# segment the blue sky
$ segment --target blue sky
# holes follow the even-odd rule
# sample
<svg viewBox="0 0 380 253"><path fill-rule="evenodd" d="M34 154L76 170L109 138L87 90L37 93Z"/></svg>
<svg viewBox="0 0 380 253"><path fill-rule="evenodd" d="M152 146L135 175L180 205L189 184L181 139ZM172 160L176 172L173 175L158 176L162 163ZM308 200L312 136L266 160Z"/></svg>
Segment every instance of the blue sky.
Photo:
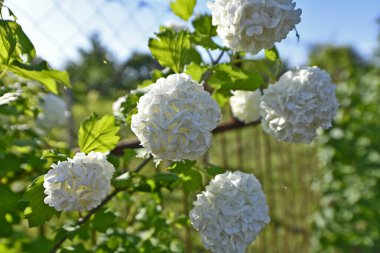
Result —
<svg viewBox="0 0 380 253"><path fill-rule="evenodd" d="M159 26L168 22L182 22L169 11L169 0L30 0L5 0L5 4L11 7L17 16L18 20L37 48L37 53L50 62L53 67L63 68L65 61L77 59L77 49L88 47L88 36L97 31L100 35L102 40L111 50L116 58L121 60L127 58L134 50L147 51L147 40L157 31ZM294 32L290 33L287 39L278 44L281 56L293 65L300 65L305 64L308 51L313 44L322 43L328 43L342 45L353 45L361 53L367 57L370 57L377 44L377 34L380 29L376 24L376 20L380 15L380 0L374 0L360 1L356 0L299 0L296 7L303 9L302 20L297 29L302 38L298 43ZM207 13L206 0L197 0L196 13Z"/></svg>

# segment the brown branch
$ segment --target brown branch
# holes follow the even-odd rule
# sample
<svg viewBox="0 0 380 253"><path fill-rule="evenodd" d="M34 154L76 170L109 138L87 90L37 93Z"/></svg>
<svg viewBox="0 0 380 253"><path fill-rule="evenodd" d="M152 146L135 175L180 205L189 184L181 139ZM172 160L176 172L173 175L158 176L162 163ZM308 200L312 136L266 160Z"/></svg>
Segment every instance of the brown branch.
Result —
<svg viewBox="0 0 380 253"><path fill-rule="evenodd" d="M261 121L261 119L259 119L250 123L246 124L239 121L235 119L232 120L224 123L220 125L211 132L214 134L222 133L227 131L239 129L259 124ZM111 154L118 156L124 155L123 154L125 149L132 149L141 148L140 142L138 140L134 139L129 139L122 141L116 148L111 151Z"/></svg>

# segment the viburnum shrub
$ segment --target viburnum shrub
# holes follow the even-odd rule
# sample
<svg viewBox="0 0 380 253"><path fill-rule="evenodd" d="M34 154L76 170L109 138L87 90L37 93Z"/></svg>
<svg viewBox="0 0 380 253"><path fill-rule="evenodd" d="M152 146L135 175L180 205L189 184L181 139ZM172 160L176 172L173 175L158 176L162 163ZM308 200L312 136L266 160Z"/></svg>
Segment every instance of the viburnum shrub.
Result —
<svg viewBox="0 0 380 253"><path fill-rule="evenodd" d="M100 116L94 113L81 123L78 133L78 147L69 147L52 140L45 135L53 128L64 129L70 113L61 97L63 85L70 89L69 79L66 73L50 69L45 61L35 62L36 54L33 45L15 20L1 20L0 70L1 76L0 112L5 120L0 127L1 134L10 138L1 138L0 165L14 161L6 172L1 172L0 196L6 196L7 204L0 204L0 223L4 228L3 233L11 239L17 228L12 224L22 217L27 219L31 228L48 223L51 234L40 240L52 252L124 252L184 252L184 247L175 237L174 227L192 226L198 231L205 248L217 253L243 253L270 221L268 206L260 183L253 174L237 171L226 171L220 167L198 162L207 151L212 143L212 132L218 125L222 117L221 112L229 100L233 115L238 120L247 123L261 120L264 130L281 141L310 143L316 137L318 128L329 128L338 108L338 103L335 97L335 86L331 81L328 73L316 67L297 67L278 78L281 62L275 43L284 39L300 20L301 11L292 0L218 0L209 2L210 14L192 15L196 0L176 0L171 3L172 12L186 21L191 20L190 28L162 27L148 42L150 52L164 69L153 71L151 79L143 82L138 88L115 101L112 114ZM177 189L197 197L190 212L178 217L172 212L164 210L161 204L164 188L171 190ZM271 73L269 82L262 73L242 67L250 56L263 50L268 61L276 62L277 70L263 65L266 74ZM119 132L121 126L130 128L141 143L142 152L125 149L121 158L114 155L121 148ZM152 157L158 163L168 164L168 168L148 176L140 173ZM129 167L142 157L145 157L134 170ZM22 186L32 178L36 178L26 189ZM154 200L146 198L145 193L154 194ZM21 188L9 186L21 181ZM223 40L223 45L218 44L217 35ZM31 99L37 93L40 101ZM30 79L37 81L32 85L28 84ZM49 221L56 215L55 222ZM204 189L204 182L210 181ZM11 199L20 200L15 204Z"/></svg>

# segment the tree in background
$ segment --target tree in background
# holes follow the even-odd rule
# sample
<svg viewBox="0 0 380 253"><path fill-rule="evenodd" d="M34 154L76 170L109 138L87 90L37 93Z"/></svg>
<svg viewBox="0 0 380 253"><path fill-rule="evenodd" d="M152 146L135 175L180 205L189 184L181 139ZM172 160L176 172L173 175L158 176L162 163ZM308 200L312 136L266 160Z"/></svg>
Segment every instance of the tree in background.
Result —
<svg viewBox="0 0 380 253"><path fill-rule="evenodd" d="M90 49L79 49L79 59L76 61L72 61L68 62L66 68L70 75L73 85L73 92L77 101L82 101L91 89L100 92L104 96L109 96L113 99L116 99L115 92L122 90L124 93L132 89L136 88L137 84L150 77L150 73L155 69L159 68L159 64L149 54L141 53L133 53L131 57L124 62L120 63L116 61L111 52L102 43L98 34L94 34L89 38L90 42Z"/></svg>
<svg viewBox="0 0 380 253"><path fill-rule="evenodd" d="M318 183L322 196L320 203L321 207L314 220L314 248L316 252L331 252L374 253L380 251L380 194L379 190L380 186L380 124L378 118L380 107L380 69L363 60L351 47L318 46L314 48L310 56L310 61L312 65L316 64L328 70L334 78L337 85L337 95L341 102L340 109L335 121L335 127L325 131L319 147L323 170L321 179Z"/></svg>

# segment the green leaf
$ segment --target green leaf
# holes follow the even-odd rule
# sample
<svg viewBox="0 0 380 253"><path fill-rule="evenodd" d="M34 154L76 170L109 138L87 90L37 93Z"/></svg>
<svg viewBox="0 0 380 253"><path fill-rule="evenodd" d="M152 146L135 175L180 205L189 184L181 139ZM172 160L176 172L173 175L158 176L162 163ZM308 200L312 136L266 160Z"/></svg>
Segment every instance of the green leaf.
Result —
<svg viewBox="0 0 380 253"><path fill-rule="evenodd" d="M208 68L207 66L203 66L198 64L194 62L193 62L186 66L185 73L191 76L193 80L195 80L198 82L200 82L204 73L206 72Z"/></svg>
<svg viewBox="0 0 380 253"><path fill-rule="evenodd" d="M279 60L279 54L277 49L274 45L274 47L270 49L265 49L265 56L268 60L273 61Z"/></svg>
<svg viewBox="0 0 380 253"><path fill-rule="evenodd" d="M184 191L187 192L196 191L202 188L202 175L197 171L193 169L189 169L191 170L188 170L179 174L180 179L182 180L183 186Z"/></svg>
<svg viewBox="0 0 380 253"><path fill-rule="evenodd" d="M148 45L152 54L162 66L171 68L174 72L178 73L182 73L184 66L192 61L200 63L201 62L201 58L199 54L195 49L191 47L190 36L188 32L184 31L177 32L171 29L165 29L165 30L157 34L157 38L151 38Z"/></svg>
<svg viewBox="0 0 380 253"><path fill-rule="evenodd" d="M211 176L213 176L213 177L219 174L221 174L225 172L226 170L221 167L214 165L210 165L206 167L205 168L206 172Z"/></svg>
<svg viewBox="0 0 380 253"><path fill-rule="evenodd" d="M27 65L15 60L9 65L0 65L0 70L5 71L3 70L8 70L19 76L37 81L41 83L50 91L56 94L58 93L57 86L58 81L68 87L71 87L69 78L67 72L63 71L53 70L49 68L46 61L43 61L37 64Z"/></svg>
<svg viewBox="0 0 380 253"><path fill-rule="evenodd" d="M0 20L0 41L2 41L0 48L0 63L7 64L13 60L21 60L21 55L26 55L29 61L33 60L36 54L35 49L33 45L27 36L22 29L20 25L13 21L5 20Z"/></svg>
<svg viewBox="0 0 380 253"><path fill-rule="evenodd" d="M0 63L4 64L8 64L12 58L16 56L16 60L17 59L21 58L16 54L15 53L16 49L17 41L15 34L15 33L10 25L10 21L0 20Z"/></svg>
<svg viewBox="0 0 380 253"><path fill-rule="evenodd" d="M132 115L137 113L137 104L139 100L139 98L144 94L129 94L126 96L126 100L121 104L122 111L126 119L126 122L129 126L131 123L131 119Z"/></svg>
<svg viewBox="0 0 380 253"><path fill-rule="evenodd" d="M171 8L176 15L186 21L190 18L193 12L194 8L196 4L196 0L176 0L172 2L171 1L170 6Z"/></svg>
<svg viewBox="0 0 380 253"><path fill-rule="evenodd" d="M183 160L185 161L176 162L168 169L176 173L180 173L184 171L188 170L195 166L196 162L197 161Z"/></svg>
<svg viewBox="0 0 380 253"><path fill-rule="evenodd" d="M52 150L44 150L42 154L41 159L52 159L54 163L55 162L67 160L68 156L65 154L60 153L56 150L54 149L50 149Z"/></svg>
<svg viewBox="0 0 380 253"><path fill-rule="evenodd" d="M197 17L192 23L195 29L194 33L191 34L191 41L196 44L205 47L205 48L214 50L215 49L224 49L224 48L215 43L211 38L217 35L216 28L217 27L212 25L212 17L209 15L203 15L198 17Z"/></svg>
<svg viewBox="0 0 380 253"><path fill-rule="evenodd" d="M49 252L49 250L53 247L54 243L54 242L48 239L43 235L39 235L37 238L30 241L26 241L22 244L22 248L23 248L22 252L34 253Z"/></svg>
<svg viewBox="0 0 380 253"><path fill-rule="evenodd" d="M229 103L229 99L232 95L232 93L228 90L223 89L219 88L216 88L212 93L212 98L217 102L220 107L223 107L228 101Z"/></svg>
<svg viewBox="0 0 380 253"><path fill-rule="evenodd" d="M113 213L109 211L108 212L104 209L101 210L95 213L94 219L91 222L92 225L95 230L101 232L105 233L108 228L112 228L115 227L116 216Z"/></svg>
<svg viewBox="0 0 380 253"><path fill-rule="evenodd" d="M9 224L4 215L5 214L0 213L0 223L2 226L0 230L0 238L4 238L11 237L13 232L12 225L10 222Z"/></svg>
<svg viewBox="0 0 380 253"><path fill-rule="evenodd" d="M189 192L199 190L202 186L202 176L198 171L194 169L194 167L196 163L195 161L185 161L181 162L176 162L168 169L172 172L176 173L180 179L183 187L183 190L188 193Z"/></svg>
<svg viewBox="0 0 380 253"><path fill-rule="evenodd" d="M87 153L91 151L104 152L112 150L116 145L120 138L117 134L121 126L116 125L116 121L114 115L105 115L101 118L95 113L89 117L81 123L78 135L78 143L80 148L82 152Z"/></svg>
<svg viewBox="0 0 380 253"><path fill-rule="evenodd" d="M228 91L233 90L242 90L253 91L260 87L263 83L263 78L258 73L254 72L249 73L240 69L235 67L228 64L221 64L216 67L212 75L208 82L213 88L217 89L228 90Z"/></svg>
<svg viewBox="0 0 380 253"><path fill-rule="evenodd" d="M217 36L217 27L212 25L212 16L210 15L200 15L202 16L198 16L192 23L195 29L195 33L198 34L207 35L211 37Z"/></svg>
<svg viewBox="0 0 380 253"><path fill-rule="evenodd" d="M128 186L132 181L131 173L129 172L127 172L117 177L112 180L112 184L117 188L122 188Z"/></svg>
<svg viewBox="0 0 380 253"><path fill-rule="evenodd" d="M44 189L43 185L44 179L44 175L40 175L42 176L37 177L30 186L28 186L23 196L19 202L25 202L29 204L24 211L24 217L29 221L29 227L35 227L43 224L50 219L55 215L59 216L59 213L53 208L44 203L44 199L46 196L44 193Z"/></svg>
<svg viewBox="0 0 380 253"><path fill-rule="evenodd" d="M170 190L178 183L179 179L178 175L175 175L177 174L171 172L167 173L160 172L156 174L153 177L156 187L161 188L161 187L165 187L169 189Z"/></svg>

